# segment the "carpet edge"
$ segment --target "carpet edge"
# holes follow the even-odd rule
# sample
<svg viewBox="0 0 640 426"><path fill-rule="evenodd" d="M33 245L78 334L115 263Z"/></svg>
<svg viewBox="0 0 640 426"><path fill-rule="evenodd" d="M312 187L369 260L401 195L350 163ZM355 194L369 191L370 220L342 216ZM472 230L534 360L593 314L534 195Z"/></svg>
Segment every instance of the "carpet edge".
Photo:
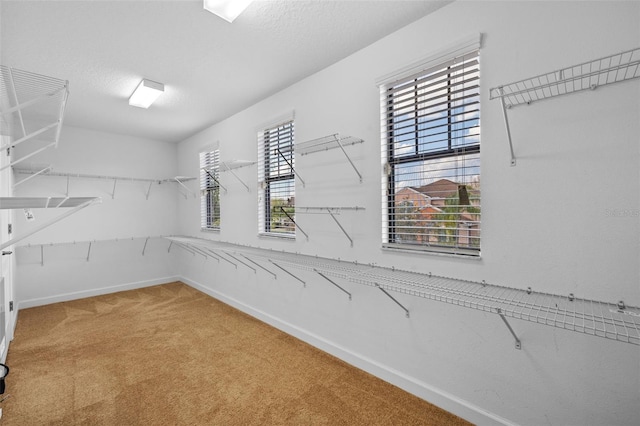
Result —
<svg viewBox="0 0 640 426"><path fill-rule="evenodd" d="M17 310L40 306L79 299L124 291L165 284L177 281L181 281L181 277L177 276L170 276L168 277L162 277L148 280L138 281L111 286L94 289L73 292L39 298L25 300L17 302Z"/></svg>
<svg viewBox="0 0 640 426"><path fill-rule="evenodd" d="M486 410L447 392L411 377L405 374L332 342L326 339L247 304L188 278L183 276L176 279L212 297L237 309L299 339L354 366L394 385L464 419L475 424L516 426L516 424L496 414Z"/></svg>

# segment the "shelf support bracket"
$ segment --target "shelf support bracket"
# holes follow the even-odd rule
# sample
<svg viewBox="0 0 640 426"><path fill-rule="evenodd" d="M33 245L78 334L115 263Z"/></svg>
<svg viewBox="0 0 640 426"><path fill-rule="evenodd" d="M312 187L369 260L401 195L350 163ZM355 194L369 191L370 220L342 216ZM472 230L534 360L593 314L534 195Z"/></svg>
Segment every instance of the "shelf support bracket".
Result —
<svg viewBox="0 0 640 426"><path fill-rule="evenodd" d="M57 143L53 142L51 143L46 145L12 162L8 164L5 164L2 168L1 166L0 171L5 169L9 167L12 167L17 164L35 155L36 155L45 150L56 145L56 144Z"/></svg>
<svg viewBox="0 0 640 426"><path fill-rule="evenodd" d="M241 179L237 176L237 175L227 164L223 163L224 164L227 171L231 172L234 177L246 188L249 193L250 191L250 189L248 185ZM226 193L226 188L225 191Z"/></svg>
<svg viewBox="0 0 640 426"><path fill-rule="evenodd" d="M58 121L45 126L16 140L13 142L5 144L1 149L10 148L16 148L14 147L23 142L27 141L53 128L58 126Z"/></svg>
<svg viewBox="0 0 640 426"><path fill-rule="evenodd" d="M284 207L280 206L280 210L288 217L295 226L296 227L304 234L308 242L309 239L309 237L308 235L296 222L283 208Z"/></svg>
<svg viewBox="0 0 640 426"><path fill-rule="evenodd" d="M194 193L177 177L176 177L173 179L187 191L187 193L183 194L186 200L188 198L188 194L193 194L195 198L195 193Z"/></svg>
<svg viewBox="0 0 640 426"><path fill-rule="evenodd" d="M87 258L86 260L88 263L90 259L90 255L92 246L92 242L89 242L88 250L87 254Z"/></svg>
<svg viewBox="0 0 640 426"><path fill-rule="evenodd" d="M257 270L253 267L239 259L233 255L227 252L225 252L225 254L243 265L248 268L252 270L253 270L254 274L257 274Z"/></svg>
<svg viewBox="0 0 640 426"><path fill-rule="evenodd" d="M500 308L497 308L497 312L500 317L514 338L515 340L515 348L519 350L521 350L522 346L520 340L507 320L505 316Z"/></svg>
<svg viewBox="0 0 640 426"><path fill-rule="evenodd" d="M207 258L212 257L210 254L206 252L202 249L201 248L194 245L190 245L191 249L195 251L205 257L205 259L209 259Z"/></svg>
<svg viewBox="0 0 640 426"><path fill-rule="evenodd" d="M21 108L18 100L14 77L12 68L8 68L11 91L16 105L18 108L17 110L23 136L27 136L26 130L22 113L22 106Z"/></svg>
<svg viewBox="0 0 640 426"><path fill-rule="evenodd" d="M306 287L306 282L290 272L288 270L281 266L276 263L270 259L269 258L269 262L283 271L289 275L303 284L303 287L307 288Z"/></svg>
<svg viewBox="0 0 640 426"><path fill-rule="evenodd" d="M40 225L33 228L27 232L14 238L4 242L0 246L0 250L1 250L14 244L21 240L26 238L56 223L61 220L94 203L98 199L93 199L79 205L76 207Z"/></svg>
<svg viewBox="0 0 640 426"><path fill-rule="evenodd" d="M351 299L352 301L352 297L351 293L346 290L338 284L316 269L314 267L314 272L315 272L335 286L342 291L348 295L350 301Z"/></svg>
<svg viewBox="0 0 640 426"><path fill-rule="evenodd" d="M145 240L144 246L143 247L142 254L144 257L146 249L149 238L148 236Z"/></svg>
<svg viewBox="0 0 640 426"><path fill-rule="evenodd" d="M304 187L305 187L305 183L304 181L298 173L293 166L289 161L282 153L279 148L276 148L276 149L279 154L283 159L289 166L295 175L301 182L303 186Z"/></svg>
<svg viewBox="0 0 640 426"><path fill-rule="evenodd" d="M19 185L35 177L40 174L45 173L46 173L52 170L52 166L48 166L40 170L21 180L13 184L13 189L14 189Z"/></svg>
<svg viewBox="0 0 640 426"><path fill-rule="evenodd" d="M240 255L245 258L245 259L268 273L273 276L274 279L277 279L277 275L271 271L254 261L243 254Z"/></svg>
<svg viewBox="0 0 640 426"><path fill-rule="evenodd" d="M333 135L337 143L347 159L358 176L359 178L360 183L364 182L362 176L344 148L340 140L340 138L339 134L335 134Z"/></svg>
<svg viewBox="0 0 640 426"><path fill-rule="evenodd" d="M211 172L205 168L202 169L213 179L226 193L228 192L227 190Z"/></svg>
<svg viewBox="0 0 640 426"><path fill-rule="evenodd" d="M203 248L202 247L203 252L208 253L208 255L219 263L220 263L220 258L216 255L213 254L209 249Z"/></svg>
<svg viewBox="0 0 640 426"><path fill-rule="evenodd" d="M379 285L378 283L374 283L376 287L380 290L394 302L401 308L405 311L405 316L410 319L410 313L408 309L406 308L396 299L386 290Z"/></svg>
<svg viewBox="0 0 640 426"><path fill-rule="evenodd" d="M169 244L167 252L170 253L173 243L172 239L171 241L170 239L170 244Z"/></svg>
<svg viewBox="0 0 640 426"><path fill-rule="evenodd" d="M151 182L150 181L149 186L146 192L145 197L146 195L146 200L150 199L149 198L150 192L153 182Z"/></svg>
<svg viewBox="0 0 640 426"><path fill-rule="evenodd" d="M190 253L195 257L196 253L194 250L193 250L188 246L184 244L179 243L175 243L177 244L177 246Z"/></svg>
<svg viewBox="0 0 640 426"><path fill-rule="evenodd" d="M353 240L349 235L344 228L337 219L333 213L332 213L330 208L327 208L327 211L338 226L349 240L350 242L351 247L353 247Z"/></svg>
<svg viewBox="0 0 640 426"><path fill-rule="evenodd" d="M514 153L511 134L510 129L508 118L507 107L506 102L504 96L504 89L500 86L499 90L502 108L506 131L510 150L511 160L510 165L515 167L516 163L516 159Z"/></svg>
<svg viewBox="0 0 640 426"><path fill-rule="evenodd" d="M41 266L44 266L44 245L40 245L41 262Z"/></svg>
<svg viewBox="0 0 640 426"><path fill-rule="evenodd" d="M223 256L219 253L214 250L210 249L208 250L214 253L221 259L227 262L232 265L237 269L237 264L234 263L229 260L225 257Z"/></svg>
<svg viewBox="0 0 640 426"><path fill-rule="evenodd" d="M110 194L112 199L116 198L115 197L116 186L117 184L117 179L114 179L112 193Z"/></svg>

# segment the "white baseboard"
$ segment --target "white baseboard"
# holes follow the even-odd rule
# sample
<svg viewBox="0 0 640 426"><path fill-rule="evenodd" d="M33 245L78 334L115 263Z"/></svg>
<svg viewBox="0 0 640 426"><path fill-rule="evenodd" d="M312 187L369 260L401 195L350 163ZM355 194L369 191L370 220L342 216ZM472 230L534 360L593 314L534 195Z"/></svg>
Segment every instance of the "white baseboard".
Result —
<svg viewBox="0 0 640 426"><path fill-rule="evenodd" d="M112 286L67 293L40 298L18 301L17 306L18 310L55 303L79 299L106 294L114 293L122 291L130 290L164 284L182 280L177 276L170 276L147 280L127 283Z"/></svg>
<svg viewBox="0 0 640 426"><path fill-rule="evenodd" d="M255 308L242 302L185 277L180 277L180 281L268 324L350 364L452 413L475 424L484 425L514 425L516 424L458 397L414 378L342 346L276 317L271 314Z"/></svg>

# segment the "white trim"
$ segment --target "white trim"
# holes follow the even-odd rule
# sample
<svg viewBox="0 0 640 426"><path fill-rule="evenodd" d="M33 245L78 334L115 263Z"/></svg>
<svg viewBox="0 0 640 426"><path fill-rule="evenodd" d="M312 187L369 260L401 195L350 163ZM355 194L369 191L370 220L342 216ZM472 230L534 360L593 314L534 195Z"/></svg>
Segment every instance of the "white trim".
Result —
<svg viewBox="0 0 640 426"><path fill-rule="evenodd" d="M209 152L220 149L220 142L218 139L216 142L205 145L199 149L198 154Z"/></svg>
<svg viewBox="0 0 640 426"><path fill-rule="evenodd" d="M256 126L255 129L255 133L259 135L263 133L266 129L276 127L284 123L295 120L295 110L291 108L291 110L279 115L274 117L263 123Z"/></svg>
<svg viewBox="0 0 640 426"><path fill-rule="evenodd" d="M179 277L182 282L214 298L239 310L340 359L357 368L361 369L433 404L473 423L485 425L514 425L516 424L494 413L488 411L454 395L428 384L353 351L349 349L274 316L270 314L185 277Z"/></svg>
<svg viewBox="0 0 640 426"><path fill-rule="evenodd" d="M481 49L482 39L482 33L478 33L463 38L449 44L426 57L414 62L383 76L376 79L376 85L380 87L385 86L409 76L423 71L427 69L470 52Z"/></svg>
<svg viewBox="0 0 640 426"><path fill-rule="evenodd" d="M88 290L78 291L40 298L18 301L17 306L18 311L23 309L79 299L124 291L164 284L180 281L180 276L170 276L155 279L128 283Z"/></svg>

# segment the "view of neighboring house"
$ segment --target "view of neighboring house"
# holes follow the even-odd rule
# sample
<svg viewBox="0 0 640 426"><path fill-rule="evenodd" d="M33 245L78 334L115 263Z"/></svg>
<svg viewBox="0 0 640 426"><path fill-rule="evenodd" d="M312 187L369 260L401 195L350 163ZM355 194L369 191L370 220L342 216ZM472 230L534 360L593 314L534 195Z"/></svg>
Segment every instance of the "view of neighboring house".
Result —
<svg viewBox="0 0 640 426"><path fill-rule="evenodd" d="M475 185L460 184L447 179L441 179L429 184L418 187L406 187L396 192L394 200L395 212L394 212L396 232L398 239L407 242L413 241L418 244L441 245L464 247L479 247L480 235L480 192Z"/></svg>

